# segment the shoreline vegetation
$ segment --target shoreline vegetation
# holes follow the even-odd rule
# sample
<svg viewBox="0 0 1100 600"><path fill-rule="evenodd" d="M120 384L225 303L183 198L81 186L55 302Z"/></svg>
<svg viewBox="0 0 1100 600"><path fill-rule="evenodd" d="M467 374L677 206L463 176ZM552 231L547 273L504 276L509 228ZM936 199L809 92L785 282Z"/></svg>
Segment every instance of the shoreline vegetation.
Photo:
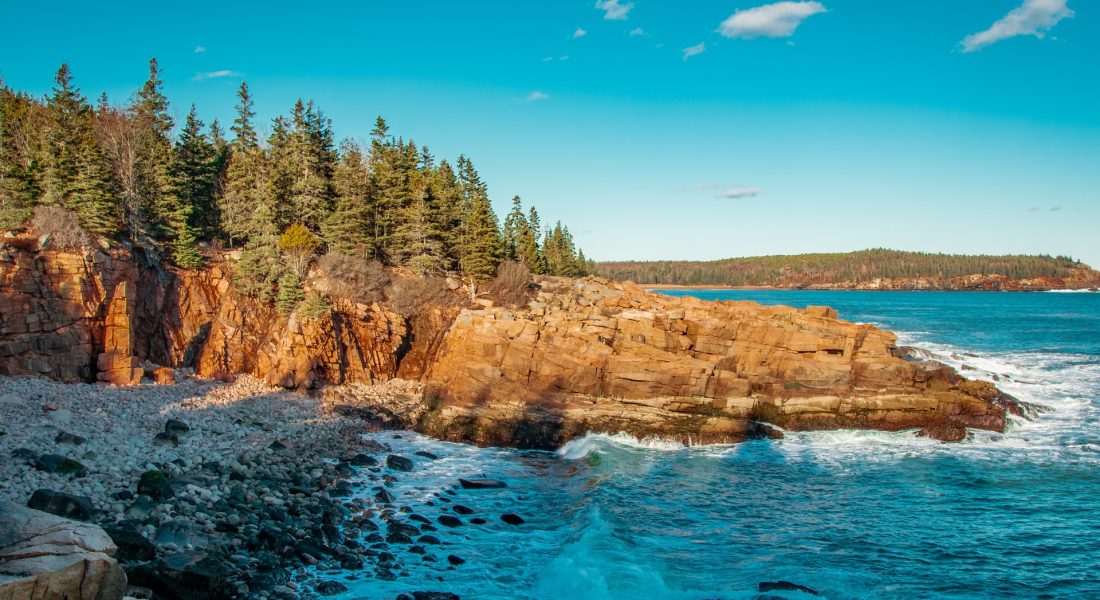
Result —
<svg viewBox="0 0 1100 600"><path fill-rule="evenodd" d="M624 261L595 263L596 274L615 280L630 280L648 289L807 289L830 290L1003 290L1036 291L1051 289L1088 289L1100 286L1100 272L1070 257L1008 255L1002 256L940 254L879 249L852 252L748 257L708 261Z"/></svg>

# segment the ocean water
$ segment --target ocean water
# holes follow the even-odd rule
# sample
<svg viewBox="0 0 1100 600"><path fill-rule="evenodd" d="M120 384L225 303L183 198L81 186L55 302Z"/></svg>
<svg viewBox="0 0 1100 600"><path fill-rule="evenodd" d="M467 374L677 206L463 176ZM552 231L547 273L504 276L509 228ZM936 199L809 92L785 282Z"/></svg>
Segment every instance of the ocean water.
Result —
<svg viewBox="0 0 1100 600"><path fill-rule="evenodd" d="M528 452L448 444L405 432L376 435L406 457L423 449L439 455L438 461L422 459L390 489L400 503L433 520L459 503L475 510L457 529L436 525L444 545L427 547L437 562L425 562L417 555L397 551L406 575L389 582L353 573L347 598L392 598L398 593L419 590L451 591L466 599L664 599L813 598L802 591L758 592L760 582L788 581L813 588L824 598L1100 598L1100 294L1017 293L692 291L676 292L711 299L750 299L766 304L831 305L846 319L877 324L900 333L900 343L914 345L978 378L994 379L1009 393L1051 409L1033 421L1015 421L1006 435L976 431L965 444L944 444L911 434L845 431L789 434L785 440L692 448L618 435L596 435L573 441L556 452ZM455 479L482 475L506 481L506 489L461 490ZM521 526L506 525L498 516L511 512L527 520ZM467 562L448 571L448 554ZM469 523L471 516L485 518L483 526Z"/></svg>

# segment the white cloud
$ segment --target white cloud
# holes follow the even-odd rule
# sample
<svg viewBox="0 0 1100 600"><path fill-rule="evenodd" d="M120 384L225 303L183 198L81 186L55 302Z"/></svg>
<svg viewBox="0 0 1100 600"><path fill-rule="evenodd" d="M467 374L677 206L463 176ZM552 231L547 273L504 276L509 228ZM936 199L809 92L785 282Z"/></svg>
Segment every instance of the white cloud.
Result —
<svg viewBox="0 0 1100 600"><path fill-rule="evenodd" d="M629 34L630 37L636 37L647 36L647 32L643 28L639 27L630 31Z"/></svg>
<svg viewBox="0 0 1100 600"><path fill-rule="evenodd" d="M966 36L961 42L962 52L972 52L1004 39L1024 35L1031 35L1042 39L1046 32L1063 19L1074 16L1075 12L1067 7L1068 0L1024 0L1023 4L1009 13L986 30Z"/></svg>
<svg viewBox="0 0 1100 600"><path fill-rule="evenodd" d="M572 35L572 39L578 39L586 36L588 32L585 29L578 27Z"/></svg>
<svg viewBox="0 0 1100 600"><path fill-rule="evenodd" d="M722 22L718 30L723 37L750 39L761 37L779 38L792 35L803 20L815 14L826 12L825 6L818 1L783 1L738 11Z"/></svg>
<svg viewBox="0 0 1100 600"><path fill-rule="evenodd" d="M706 51L705 43L700 43L696 45L682 49L682 54L684 61L691 57L701 54Z"/></svg>
<svg viewBox="0 0 1100 600"><path fill-rule="evenodd" d="M218 78L233 77L238 77L243 75L242 73L231 70L217 70L217 71L198 73L193 77L193 81L199 81Z"/></svg>
<svg viewBox="0 0 1100 600"><path fill-rule="evenodd" d="M635 7L634 3L630 2L624 4L620 4L619 0L597 0L596 5L596 9L605 11L604 19L609 20L624 20L628 18L629 12Z"/></svg>
<svg viewBox="0 0 1100 600"><path fill-rule="evenodd" d="M198 45L194 48L193 52L197 54L205 53L207 51L206 50L205 46L199 45Z"/></svg>
<svg viewBox="0 0 1100 600"><path fill-rule="evenodd" d="M715 183L699 183L694 185L689 189L696 191L708 191L720 189L722 185Z"/></svg>
<svg viewBox="0 0 1100 600"><path fill-rule="evenodd" d="M547 100L550 98L549 94L539 91L534 91L527 95L524 101L531 102Z"/></svg>
<svg viewBox="0 0 1100 600"><path fill-rule="evenodd" d="M760 194L761 192L760 188L745 186L736 186L723 191L720 195L721 198L728 199L736 199L754 197Z"/></svg>

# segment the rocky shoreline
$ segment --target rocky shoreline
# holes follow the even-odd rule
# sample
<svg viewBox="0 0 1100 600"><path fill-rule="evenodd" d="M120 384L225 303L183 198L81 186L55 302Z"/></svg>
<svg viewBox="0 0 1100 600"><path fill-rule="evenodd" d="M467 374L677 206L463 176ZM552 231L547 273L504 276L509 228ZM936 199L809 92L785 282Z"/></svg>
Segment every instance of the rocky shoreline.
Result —
<svg viewBox="0 0 1100 600"><path fill-rule="evenodd" d="M102 526L118 547L117 556L129 578L128 596L182 599L227 598L317 598L347 591L339 575L392 580L406 575L402 566L410 562L435 562L441 570L459 568L465 561L449 547L447 531L464 524L460 507L441 496L438 515L415 515L387 490L405 473L432 456L400 456L362 436L386 424L333 409L325 400L272 388L246 376L229 385L185 376L175 385L125 388L0 377L0 500ZM345 394L393 399L418 395L418 385L394 379L384 385L358 388ZM423 592L416 598L452 598L445 592Z"/></svg>

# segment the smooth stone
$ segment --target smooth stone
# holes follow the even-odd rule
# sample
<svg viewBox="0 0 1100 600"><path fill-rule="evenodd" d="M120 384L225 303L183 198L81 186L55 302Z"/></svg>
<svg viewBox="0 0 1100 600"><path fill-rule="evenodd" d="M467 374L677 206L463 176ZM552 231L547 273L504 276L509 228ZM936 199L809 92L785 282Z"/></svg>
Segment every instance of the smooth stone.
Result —
<svg viewBox="0 0 1100 600"><path fill-rule="evenodd" d="M96 512L92 502L91 498L45 489L40 489L35 491L27 503L27 507L33 509L48 513L68 519L73 519L81 521L91 521Z"/></svg>
<svg viewBox="0 0 1100 600"><path fill-rule="evenodd" d="M523 524L526 522L523 518L513 513L506 513L500 516L501 521L511 525L516 526Z"/></svg>
<svg viewBox="0 0 1100 600"><path fill-rule="evenodd" d="M412 460L406 457L391 454L386 457L386 466L396 471L401 471L405 472L412 471L414 464Z"/></svg>
<svg viewBox="0 0 1100 600"><path fill-rule="evenodd" d="M484 478L480 479L458 479L459 483L463 489L494 489L507 487L506 483L498 480Z"/></svg>

